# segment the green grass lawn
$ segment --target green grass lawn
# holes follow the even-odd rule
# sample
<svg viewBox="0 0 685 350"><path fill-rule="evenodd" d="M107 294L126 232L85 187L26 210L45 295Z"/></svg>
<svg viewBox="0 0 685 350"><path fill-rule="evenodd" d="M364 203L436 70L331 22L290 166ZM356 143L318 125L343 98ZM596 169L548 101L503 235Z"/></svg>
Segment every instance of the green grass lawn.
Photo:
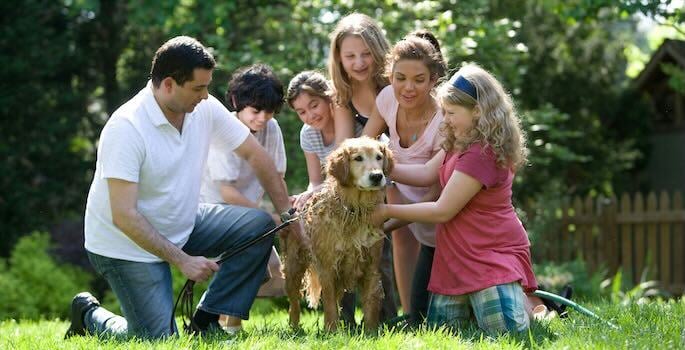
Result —
<svg viewBox="0 0 685 350"><path fill-rule="evenodd" d="M293 332L288 328L286 310L269 308L270 302L258 301L250 320L244 324L246 332L231 341L224 337L215 337L200 339L184 336L155 342L131 340L127 341L105 340L92 337L76 337L69 340L61 340L69 322L62 320L25 321L4 321L0 323L0 349L166 349L170 350L227 348L246 349L359 349L511 349L529 348L574 349L590 348L599 349L684 349L683 331L685 319L685 298L667 301L653 301L641 304L617 305L605 301L587 302L582 304L621 328L616 330L573 311L567 319L555 319L546 324L534 324L529 333L491 338L471 327L452 333L444 329L411 331L385 330L374 336L345 332L330 334L321 331L323 320L321 312L308 312L303 315L303 331Z"/></svg>

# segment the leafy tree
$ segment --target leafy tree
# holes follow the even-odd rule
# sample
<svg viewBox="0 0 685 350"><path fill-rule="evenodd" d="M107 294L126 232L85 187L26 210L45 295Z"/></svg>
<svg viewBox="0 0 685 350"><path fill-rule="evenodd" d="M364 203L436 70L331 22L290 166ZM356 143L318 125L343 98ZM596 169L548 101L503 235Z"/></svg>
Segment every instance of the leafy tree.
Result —
<svg viewBox="0 0 685 350"><path fill-rule="evenodd" d="M0 132L0 174L0 234L3 238L0 242L0 255L6 255L18 236L82 210L91 166L87 160L92 151L91 141L83 137L82 120L87 113L86 109L88 82L80 79L86 57L75 43L75 34L84 15L58 2L29 0L18 2L1 2L0 12L3 24L0 28L0 78L0 118L3 122Z"/></svg>

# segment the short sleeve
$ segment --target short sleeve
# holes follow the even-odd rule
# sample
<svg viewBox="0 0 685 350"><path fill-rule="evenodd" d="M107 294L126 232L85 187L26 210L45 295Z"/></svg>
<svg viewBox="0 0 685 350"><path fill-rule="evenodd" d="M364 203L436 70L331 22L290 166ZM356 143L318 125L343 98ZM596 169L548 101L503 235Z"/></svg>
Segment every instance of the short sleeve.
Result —
<svg viewBox="0 0 685 350"><path fill-rule="evenodd" d="M310 128L309 126L305 124L301 129L300 132L300 144L301 148L304 152L315 153L317 153L316 152L313 141L314 141L311 136L311 132L309 132Z"/></svg>
<svg viewBox="0 0 685 350"><path fill-rule="evenodd" d="M140 171L145 157L145 146L142 137L132 124L128 120L121 118L116 118L109 121L103 131L99 140L98 159L101 169L101 179L114 178L132 182L139 182Z"/></svg>
<svg viewBox="0 0 685 350"><path fill-rule="evenodd" d="M241 158L231 151L227 152L211 148L210 147L207 160L207 167L209 175L209 179L212 181L236 181L239 176L240 162Z"/></svg>
<svg viewBox="0 0 685 350"><path fill-rule="evenodd" d="M233 151L243 143L247 138L250 132L247 126L240 122L234 113L230 112L214 97L209 94L208 102L205 108L208 108L211 116L212 124L211 130L212 134L212 144L226 151Z"/></svg>
<svg viewBox="0 0 685 350"><path fill-rule="evenodd" d="M376 106L378 111L381 116L386 122L388 125L388 113L393 109L393 105L397 103L391 84L383 88L376 98Z"/></svg>
<svg viewBox="0 0 685 350"><path fill-rule="evenodd" d="M269 148L274 150L273 155L274 161L276 168L279 173L285 173L287 167L287 163L285 151L285 147L282 132L278 123L275 119L271 119L272 123L269 123L269 140L271 144Z"/></svg>
<svg viewBox="0 0 685 350"><path fill-rule="evenodd" d="M433 140L433 142L432 149L434 155L442 149L442 144L444 140L444 138L441 132L438 132L435 136Z"/></svg>
<svg viewBox="0 0 685 350"><path fill-rule="evenodd" d="M498 185L506 178L509 170L498 166L496 156L494 152L488 148L484 150L480 145L475 144L470 146L467 150L459 155L454 170L464 173L476 179L487 188L490 188Z"/></svg>

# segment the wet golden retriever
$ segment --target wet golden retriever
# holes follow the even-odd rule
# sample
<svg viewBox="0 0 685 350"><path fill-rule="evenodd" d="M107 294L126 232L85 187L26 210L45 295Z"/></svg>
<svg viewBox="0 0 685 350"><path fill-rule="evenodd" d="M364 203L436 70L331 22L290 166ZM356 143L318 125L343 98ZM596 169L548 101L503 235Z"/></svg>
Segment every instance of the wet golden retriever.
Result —
<svg viewBox="0 0 685 350"><path fill-rule="evenodd" d="M383 296L379 268L384 235L382 230L372 225L370 217L376 205L384 200L385 185L389 182L388 175L393 166L392 154L385 144L366 137L345 140L326 160L326 179L321 190L314 194L303 206L300 215L304 223L305 233L311 240L311 254L305 250L297 240L291 237L286 238L286 254L285 259L286 291L290 304L289 316L291 327L299 327L300 305L303 278L310 307L317 307L320 299L323 303L325 328L331 331L336 330L339 318L338 307L344 291L360 289L364 317L363 322L365 331L376 329L379 321L380 300Z"/></svg>

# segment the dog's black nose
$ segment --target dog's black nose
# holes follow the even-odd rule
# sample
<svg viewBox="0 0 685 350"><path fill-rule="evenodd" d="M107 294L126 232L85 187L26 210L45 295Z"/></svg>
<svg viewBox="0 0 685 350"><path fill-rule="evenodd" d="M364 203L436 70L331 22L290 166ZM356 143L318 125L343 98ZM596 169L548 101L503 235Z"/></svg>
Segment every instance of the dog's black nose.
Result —
<svg viewBox="0 0 685 350"><path fill-rule="evenodd" d="M374 185L379 185L383 178L383 174L381 173L372 173L374 174L370 174L369 177L371 181Z"/></svg>

